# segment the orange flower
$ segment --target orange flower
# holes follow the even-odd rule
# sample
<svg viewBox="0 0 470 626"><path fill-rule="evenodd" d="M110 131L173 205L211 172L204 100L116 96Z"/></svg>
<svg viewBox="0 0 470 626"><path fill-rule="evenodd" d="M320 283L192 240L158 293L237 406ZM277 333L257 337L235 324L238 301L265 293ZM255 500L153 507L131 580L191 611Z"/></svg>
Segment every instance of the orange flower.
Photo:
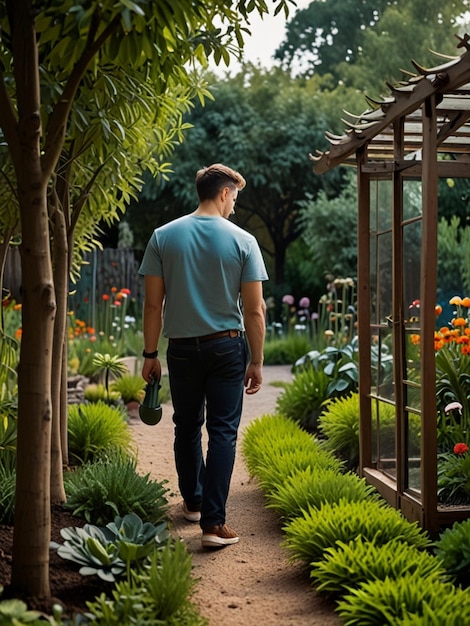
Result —
<svg viewBox="0 0 470 626"><path fill-rule="evenodd" d="M108 301L110 298L111 297L107 294L104 294L103 293L102 298L104 301Z"/></svg>
<svg viewBox="0 0 470 626"><path fill-rule="evenodd" d="M16 332L15 333L15 338L17 339L21 339L22 335L22 328L18 328Z"/></svg>
<svg viewBox="0 0 470 626"><path fill-rule="evenodd" d="M130 289L126 288L122 288L121 291L125 296L126 294L126 296L131 294L131 293Z"/></svg>
<svg viewBox="0 0 470 626"><path fill-rule="evenodd" d="M95 333L95 329L91 327L88 327L87 329L87 333L91 335L94 335Z"/></svg>
<svg viewBox="0 0 470 626"><path fill-rule="evenodd" d="M13 308L16 311L21 310L22 306L22 304L20 303L16 304L15 304Z"/></svg>
<svg viewBox="0 0 470 626"><path fill-rule="evenodd" d="M111 289L111 293L115 293L119 290L117 288L113 286Z"/></svg>
<svg viewBox="0 0 470 626"><path fill-rule="evenodd" d="M462 300L461 305L467 308L469 308L470 306L470 297L464 297Z"/></svg>
<svg viewBox="0 0 470 626"><path fill-rule="evenodd" d="M462 345L461 349L461 353L464 355L469 355L470 353L470 345L468 344L464 345Z"/></svg>
<svg viewBox="0 0 470 626"><path fill-rule="evenodd" d="M441 305L437 305L435 306L435 310L436 316L437 316L441 315L442 311L442 307Z"/></svg>
<svg viewBox="0 0 470 626"><path fill-rule="evenodd" d="M462 299L459 297L461 296L454 296L449 300L449 304L454 305L461 305L462 303Z"/></svg>
<svg viewBox="0 0 470 626"><path fill-rule="evenodd" d="M467 320L461 317L457 318L454 318L452 321L453 326L456 327L462 327L467 325Z"/></svg>
<svg viewBox="0 0 470 626"><path fill-rule="evenodd" d="M414 345L419 345L420 341L420 335L418 334L411 334L410 337L411 343Z"/></svg>

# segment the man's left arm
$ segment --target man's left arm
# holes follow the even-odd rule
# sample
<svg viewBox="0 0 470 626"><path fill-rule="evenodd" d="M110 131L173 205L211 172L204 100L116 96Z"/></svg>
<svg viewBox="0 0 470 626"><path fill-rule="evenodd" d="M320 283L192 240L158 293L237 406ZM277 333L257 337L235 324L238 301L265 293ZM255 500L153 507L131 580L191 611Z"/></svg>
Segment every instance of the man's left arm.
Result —
<svg viewBox="0 0 470 626"><path fill-rule="evenodd" d="M145 352L151 353L158 349L158 344L162 327L162 320L163 304L165 293L165 287L163 277L157 276L145 275L145 294L143 310L143 324L144 348ZM142 375L146 382L150 382L153 376L160 381L161 373L161 365L158 357L151 359L145 357L142 369Z"/></svg>
<svg viewBox="0 0 470 626"><path fill-rule="evenodd" d="M266 328L266 306L263 298L262 285L262 281L246 282L241 284L241 294L243 309L245 329L250 352L250 361L245 376L245 385L247 394L251 394L256 393L260 389L262 382L263 351Z"/></svg>

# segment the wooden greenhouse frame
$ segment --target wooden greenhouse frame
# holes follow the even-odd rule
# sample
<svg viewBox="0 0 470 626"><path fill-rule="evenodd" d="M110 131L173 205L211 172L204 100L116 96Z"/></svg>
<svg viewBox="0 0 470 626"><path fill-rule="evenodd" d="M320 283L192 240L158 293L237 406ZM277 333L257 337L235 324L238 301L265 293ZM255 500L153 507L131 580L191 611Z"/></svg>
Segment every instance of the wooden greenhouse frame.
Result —
<svg viewBox="0 0 470 626"><path fill-rule="evenodd" d="M437 495L437 420L434 340L437 275L438 178L470 177L470 39L467 35L457 44L464 52L437 67L426 69L413 62L417 74L395 86L388 85L391 94L379 101L370 101L372 107L359 116L352 116L344 135L326 134L330 149L311 155L315 172L321 174L340 164L353 164L357 167L358 197L358 308L360 427L360 472L396 509L434 534L441 527L470 516L470 507L444 507L439 505ZM393 381L385 386L375 373L385 361L387 345L392 354ZM411 352L408 346L411 335L419 337L419 358L410 367ZM422 196L418 212L407 200L411 192ZM390 433L385 416L393 410L395 431ZM419 316L411 317L410 308L419 301ZM418 424L418 436L413 443L413 424Z"/></svg>

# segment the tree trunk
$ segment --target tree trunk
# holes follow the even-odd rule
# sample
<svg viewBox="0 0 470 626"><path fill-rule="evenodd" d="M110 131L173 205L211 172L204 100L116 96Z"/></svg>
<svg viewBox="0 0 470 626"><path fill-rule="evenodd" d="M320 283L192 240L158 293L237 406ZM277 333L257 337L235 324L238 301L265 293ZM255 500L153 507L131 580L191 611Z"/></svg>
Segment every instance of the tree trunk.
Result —
<svg viewBox="0 0 470 626"><path fill-rule="evenodd" d="M55 300L50 252L47 206L47 187L48 177L41 165L41 124L38 56L31 0L17 0L9 3L12 16L15 82L17 101L17 117L3 94L3 119L8 120L3 128L14 163L18 186L22 240L20 250L23 287L22 340L18 373L18 416L15 518L13 541L12 587L44 601L50 601L49 560L50 526L50 449L52 412L51 395L51 373Z"/></svg>
<svg viewBox="0 0 470 626"><path fill-rule="evenodd" d="M36 177L31 177L30 190L22 199L21 206L23 241L20 249L23 282L22 337L18 375L18 413L17 468L12 573L12 586L38 598L50 599L49 568L50 517L50 457L52 411L51 390L51 371L55 301L49 245L46 203L46 185L37 186L33 182L38 179L36 171Z"/></svg>
<svg viewBox="0 0 470 626"><path fill-rule="evenodd" d="M66 342L67 320L68 266L67 235L63 213L61 207L56 207L51 218L53 225L54 282L57 309L54 324L54 330L51 386L53 411L51 453L51 502L56 503L63 503L66 499L63 480L63 472L64 454L67 458L67 437L63 448L63 429L67 424L67 406L63 401L65 396L63 390L67 388L66 373L67 369L66 358L67 353L65 347Z"/></svg>

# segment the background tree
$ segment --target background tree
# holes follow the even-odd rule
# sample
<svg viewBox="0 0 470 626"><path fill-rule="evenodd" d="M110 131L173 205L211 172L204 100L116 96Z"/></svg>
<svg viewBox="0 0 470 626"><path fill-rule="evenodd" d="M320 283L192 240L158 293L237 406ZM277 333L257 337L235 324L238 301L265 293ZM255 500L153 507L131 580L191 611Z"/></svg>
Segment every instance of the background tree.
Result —
<svg viewBox="0 0 470 626"><path fill-rule="evenodd" d="M395 82L401 79L401 68L413 70L410 60L415 59L424 65L437 65L436 58L431 51L455 55L455 41L453 35L462 31L461 20L468 9L467 0L449 0L444 3L440 0L313 0L307 8L297 11L286 27L286 37L275 53L275 57L281 61L284 68L306 77L317 73L324 75L331 73L337 81L343 81L348 85L368 90L382 89L386 81Z"/></svg>
<svg viewBox="0 0 470 626"><path fill-rule="evenodd" d="M174 176L164 185L146 185L139 197L139 203L129 209L128 218L134 231L141 215L146 212L145 231L136 238L137 244L143 248L154 228L165 221L195 209L197 201L194 190L194 177L197 169L212 162L226 162L246 175L247 185L237 202L236 213L232 219L257 237L269 266L271 279L266 293L279 296L286 287L284 271L287 249L302 233L297 219L300 203L308 197L316 197L321 189L326 197L333 197L343 185L341 169L334 170L331 174L322 177L314 175L308 155L309 147L318 146L323 140L324 129L332 125L333 115L340 115L341 103L347 94L334 94L324 89L321 80L316 78L307 81L294 79L277 68L267 71L247 65L238 75L221 80L212 87L214 101L208 102L204 108L196 106L186 118L192 125L183 144L176 149L173 161ZM349 99L359 100L359 94L349 92Z"/></svg>
<svg viewBox="0 0 470 626"><path fill-rule="evenodd" d="M72 0L52 0L45 5L28 0L7 0L0 7L1 36L0 45L0 124L10 154L16 180L13 184L18 199L21 233L21 258L23 302L22 339L18 377L19 394L18 403L17 475L12 575L12 586L39 598L50 599L49 575L51 428L53 413L51 383L54 325L57 308L49 232L49 219L55 218L54 235L65 230L64 216L57 209L64 206L64 199L54 181L55 170L67 160L63 152L72 109L85 76L94 74L99 67L136 69L145 66L161 93L177 84L187 84L192 62L199 60L204 66L211 51L217 59L228 59L230 48L236 51L243 42L243 26L250 11L267 12L265 1L246 2L242 0L228 4L222 0L196 6L190 1L149 3L144 0L104 0L100 3L84 2L78 5ZM42 99L43 87L55 84L55 97L45 104ZM69 251L63 250L54 259L60 264ZM60 63L53 74L48 74L54 59ZM212 25L216 16L223 26L217 29ZM286 7L286 0L277 0L277 8Z"/></svg>

